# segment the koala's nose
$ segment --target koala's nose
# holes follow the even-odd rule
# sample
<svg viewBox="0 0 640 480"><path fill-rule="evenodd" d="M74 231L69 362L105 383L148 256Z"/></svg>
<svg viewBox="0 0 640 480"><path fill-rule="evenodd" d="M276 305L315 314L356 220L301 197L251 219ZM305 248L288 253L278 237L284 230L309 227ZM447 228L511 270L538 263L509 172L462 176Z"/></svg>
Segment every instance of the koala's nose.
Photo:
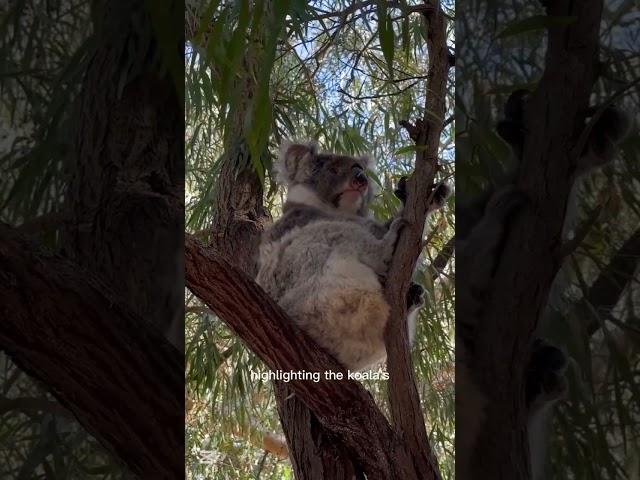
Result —
<svg viewBox="0 0 640 480"><path fill-rule="evenodd" d="M354 187L359 189L367 186L368 182L367 178L363 171L362 170L358 170L355 174L352 180L352 184Z"/></svg>

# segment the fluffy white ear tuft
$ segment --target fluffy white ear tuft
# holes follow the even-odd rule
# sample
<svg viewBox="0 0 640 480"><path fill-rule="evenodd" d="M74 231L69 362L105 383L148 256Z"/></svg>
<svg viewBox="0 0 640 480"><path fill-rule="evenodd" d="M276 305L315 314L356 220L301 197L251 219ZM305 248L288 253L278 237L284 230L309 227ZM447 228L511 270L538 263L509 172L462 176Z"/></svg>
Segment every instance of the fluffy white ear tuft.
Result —
<svg viewBox="0 0 640 480"><path fill-rule="evenodd" d="M289 185L303 181L310 174L312 163L317 154L317 146L316 142L296 143L286 140L281 143L278 160L274 166L277 182L284 185Z"/></svg>

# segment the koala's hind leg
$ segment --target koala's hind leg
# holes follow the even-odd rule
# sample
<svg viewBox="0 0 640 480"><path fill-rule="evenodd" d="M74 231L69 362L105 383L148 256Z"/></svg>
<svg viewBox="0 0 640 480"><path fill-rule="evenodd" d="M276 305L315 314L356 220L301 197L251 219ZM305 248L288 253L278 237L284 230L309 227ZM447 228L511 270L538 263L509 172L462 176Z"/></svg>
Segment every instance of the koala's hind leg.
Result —
<svg viewBox="0 0 640 480"><path fill-rule="evenodd" d="M407 293L407 324L408 336L410 345L414 343L415 338L417 318L420 310L424 305L424 290L421 285L412 282Z"/></svg>

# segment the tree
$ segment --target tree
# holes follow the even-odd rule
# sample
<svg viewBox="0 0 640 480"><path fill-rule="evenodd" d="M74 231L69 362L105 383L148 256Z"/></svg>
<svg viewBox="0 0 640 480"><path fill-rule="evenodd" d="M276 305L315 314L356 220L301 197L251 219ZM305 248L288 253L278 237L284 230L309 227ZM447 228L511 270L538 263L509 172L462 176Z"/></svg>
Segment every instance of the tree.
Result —
<svg viewBox="0 0 640 480"><path fill-rule="evenodd" d="M335 363L303 336L240 270L251 277L254 272L253 255L260 231L268 221L262 191L272 153L266 147L286 137L317 137L325 148L355 153L365 146L390 154L390 147L401 138L407 153L417 152L414 199L422 199L410 207L415 225L422 225L436 155L442 151L438 121L443 122L450 57L446 42L445 18L435 4L421 3L403 8L387 8L386 3L365 2L355 5L290 3L288 12L278 11L274 4L239 3L212 10L194 8L187 20L188 37L192 39L188 54L187 131L191 133L187 154L193 173L214 170L214 176L188 175L187 194L194 194L187 225L210 240L207 248L190 236L187 242L187 286L218 315L189 303L187 308L198 314L186 327L193 329L187 349L188 383L198 403L205 398L217 405L222 375L230 374L254 395L262 390L241 380L252 366L224 365L232 360L234 345L220 338L218 316L271 368L324 370ZM413 382L403 341L394 347L399 364L390 363L393 379L402 384L393 390L391 405L393 428L359 385L351 382L324 384L329 395L319 395L312 384L276 384L275 393L295 473L300 478L349 478L364 471L371 478L386 478L394 472L401 476L439 475L429 451L419 399L410 393ZM398 250L397 291L390 294L400 310L409 279L406 266L414 263L422 246L418 227ZM424 35L429 43L432 89L442 94L425 94ZM269 180L265 205L277 211L280 199ZM416 148L406 131L399 136L400 120L420 118L416 125L406 124L420 147ZM218 438L212 463L234 457L225 451ZM388 215L394 200L387 190L377 211ZM394 51L394 35L405 39L402 62ZM217 200L211 213L213 229L205 227L206 207L213 197ZM331 77L342 72L349 81L335 85ZM389 187L390 161L380 183ZM398 442L396 432L403 427L408 434L404 442ZM334 402L318 404L313 398L334 398ZM221 155L212 163L206 148ZM343 67L340 55L346 55L350 61ZM430 22L433 28L428 30L422 22ZM202 358L214 361L213 369ZM193 471L198 471L198 464L192 460ZM424 112L443 112L430 117ZM264 83L239 80L245 77ZM270 473L277 478L276 466ZM384 118L384 129L377 123ZM292 338L299 339L293 349ZM247 74L246 67L257 69Z"/></svg>

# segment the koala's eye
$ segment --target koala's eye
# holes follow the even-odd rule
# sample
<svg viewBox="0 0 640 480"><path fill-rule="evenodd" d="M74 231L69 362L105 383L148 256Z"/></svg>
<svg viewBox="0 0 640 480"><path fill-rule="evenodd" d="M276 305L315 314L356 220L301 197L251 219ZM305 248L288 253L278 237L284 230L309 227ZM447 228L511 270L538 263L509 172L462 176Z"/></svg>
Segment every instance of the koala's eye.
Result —
<svg viewBox="0 0 640 480"><path fill-rule="evenodd" d="M360 164L356 163L354 163L351 168L352 170L356 169L360 170L363 170L362 166Z"/></svg>

